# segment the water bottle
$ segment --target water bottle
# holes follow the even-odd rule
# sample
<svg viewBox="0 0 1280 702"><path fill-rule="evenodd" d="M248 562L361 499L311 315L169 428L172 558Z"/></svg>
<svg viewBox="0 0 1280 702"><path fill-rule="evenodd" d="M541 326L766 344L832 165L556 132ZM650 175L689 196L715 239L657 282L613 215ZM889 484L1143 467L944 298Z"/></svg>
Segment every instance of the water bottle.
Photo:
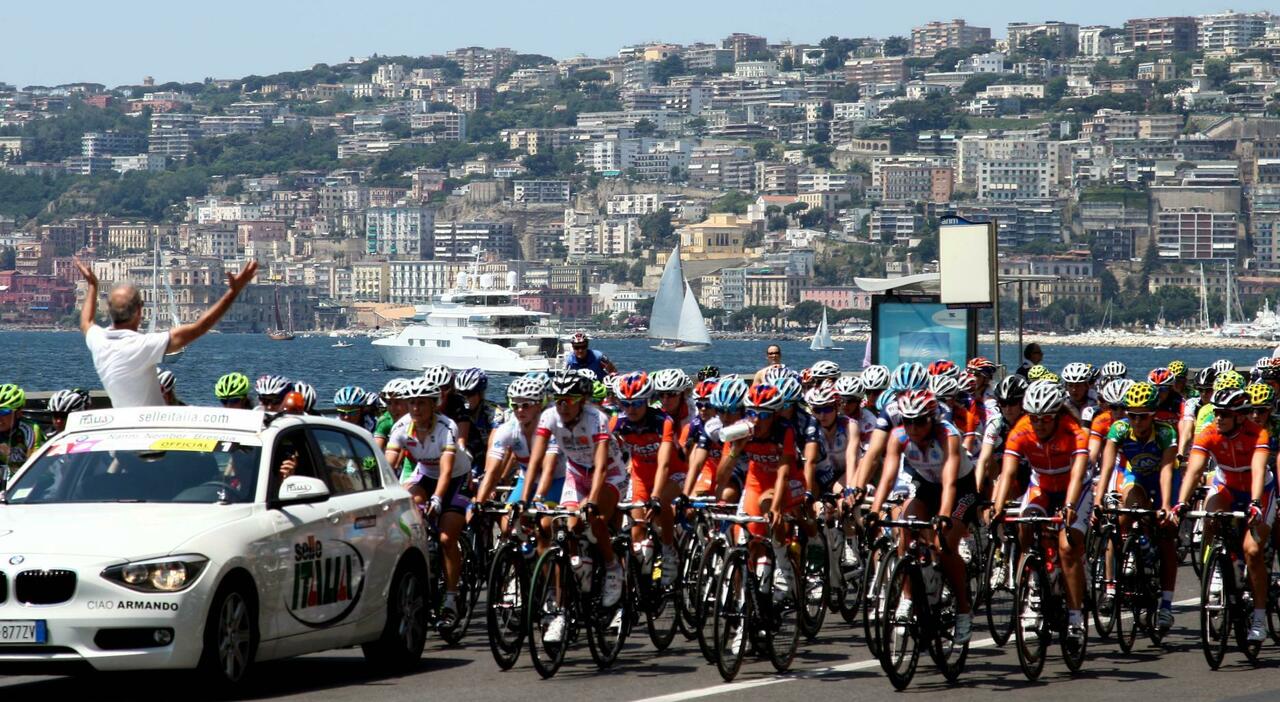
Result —
<svg viewBox="0 0 1280 702"><path fill-rule="evenodd" d="M640 566L642 572L649 572L653 566L654 560L654 545L649 538L633 544L632 548L639 562Z"/></svg>
<svg viewBox="0 0 1280 702"><path fill-rule="evenodd" d="M593 562L589 555L573 555L570 559L571 567L577 578L580 590L585 593L590 591L592 578Z"/></svg>
<svg viewBox="0 0 1280 702"><path fill-rule="evenodd" d="M730 443L746 437L753 431L754 423L746 419L742 419L720 430L720 440L724 443Z"/></svg>

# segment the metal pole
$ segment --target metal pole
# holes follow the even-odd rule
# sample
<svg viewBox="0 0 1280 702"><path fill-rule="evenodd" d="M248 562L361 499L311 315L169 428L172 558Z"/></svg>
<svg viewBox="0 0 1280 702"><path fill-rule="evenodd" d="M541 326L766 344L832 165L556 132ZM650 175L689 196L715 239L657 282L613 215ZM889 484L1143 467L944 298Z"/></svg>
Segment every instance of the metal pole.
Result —
<svg viewBox="0 0 1280 702"><path fill-rule="evenodd" d="M1024 281L1018 281L1018 328L1017 337L1018 341L1017 348L1018 353L1021 354L1024 347L1023 339L1024 315Z"/></svg>
<svg viewBox="0 0 1280 702"><path fill-rule="evenodd" d="M990 258L992 267L991 274L994 280L993 286L994 296L993 314L994 336L994 361L998 369L1002 365L1001 356L1000 304L1000 287L998 263L995 256L995 231L998 225L993 222L990 226L992 231L990 235L991 239L990 249L992 253Z"/></svg>

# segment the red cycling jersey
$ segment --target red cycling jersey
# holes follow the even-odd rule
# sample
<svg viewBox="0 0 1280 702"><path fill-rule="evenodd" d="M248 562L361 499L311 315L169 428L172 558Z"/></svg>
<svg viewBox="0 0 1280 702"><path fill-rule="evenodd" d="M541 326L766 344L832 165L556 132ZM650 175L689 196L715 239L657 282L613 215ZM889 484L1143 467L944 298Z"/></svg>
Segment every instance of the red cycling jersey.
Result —
<svg viewBox="0 0 1280 702"><path fill-rule="evenodd" d="M1230 435L1225 435L1220 432L1215 421L1196 434L1191 450L1204 453L1214 458L1217 465L1217 477L1232 490L1247 491L1252 490L1252 461L1257 451L1269 452L1270 435L1269 430L1245 419L1239 428Z"/></svg>
<svg viewBox="0 0 1280 702"><path fill-rule="evenodd" d="M1044 492L1064 492L1068 489L1073 461L1077 455L1087 454L1089 433L1081 427L1075 418L1064 412L1059 414L1057 426L1052 436L1046 441L1042 441L1037 437L1028 414L1021 417L1010 432L1005 445L1005 454L1027 461L1032 470L1032 485L1037 486Z"/></svg>
<svg viewBox="0 0 1280 702"><path fill-rule="evenodd" d="M1109 408L1098 411L1094 416L1090 425L1089 432L1090 436L1095 436L1104 440L1115 420L1114 412Z"/></svg>

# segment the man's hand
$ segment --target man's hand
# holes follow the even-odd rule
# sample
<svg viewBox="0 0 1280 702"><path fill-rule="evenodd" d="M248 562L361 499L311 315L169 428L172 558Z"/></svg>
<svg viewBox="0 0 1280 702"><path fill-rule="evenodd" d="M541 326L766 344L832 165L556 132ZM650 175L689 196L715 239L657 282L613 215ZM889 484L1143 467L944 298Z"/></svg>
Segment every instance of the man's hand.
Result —
<svg viewBox="0 0 1280 702"><path fill-rule="evenodd" d="M232 292L238 295L252 280L255 276L258 269L258 264L256 260L252 260L238 273L227 273L227 283ZM82 274L85 272L82 267Z"/></svg>
<svg viewBox="0 0 1280 702"><path fill-rule="evenodd" d="M92 269L77 258L73 258L73 262L83 278L89 285L94 287L98 286L98 280Z"/></svg>

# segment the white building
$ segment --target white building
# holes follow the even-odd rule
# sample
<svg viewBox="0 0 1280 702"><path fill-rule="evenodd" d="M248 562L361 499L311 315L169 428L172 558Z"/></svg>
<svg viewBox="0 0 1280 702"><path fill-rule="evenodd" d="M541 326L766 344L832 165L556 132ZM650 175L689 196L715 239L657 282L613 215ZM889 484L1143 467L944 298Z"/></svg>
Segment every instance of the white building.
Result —
<svg viewBox="0 0 1280 702"><path fill-rule="evenodd" d="M366 214L366 254L416 260L427 258L433 253L432 233L434 225L434 212L432 208L416 206L369 207Z"/></svg>
<svg viewBox="0 0 1280 702"><path fill-rule="evenodd" d="M980 54L976 54L960 61L956 64L955 71L959 73L974 73L997 74L1006 72L1005 67L1006 55L1002 52L989 52Z"/></svg>
<svg viewBox="0 0 1280 702"><path fill-rule="evenodd" d="M1275 25L1276 18L1268 12L1258 12L1246 13L1229 11L1222 13L1201 15L1196 17L1197 31L1197 48L1205 52L1223 51L1236 52L1246 50L1265 35L1268 29Z"/></svg>
<svg viewBox="0 0 1280 702"><path fill-rule="evenodd" d="M402 305L429 303L433 297L448 290L452 283L452 265L447 261L393 261L389 263L388 278L388 302Z"/></svg>

